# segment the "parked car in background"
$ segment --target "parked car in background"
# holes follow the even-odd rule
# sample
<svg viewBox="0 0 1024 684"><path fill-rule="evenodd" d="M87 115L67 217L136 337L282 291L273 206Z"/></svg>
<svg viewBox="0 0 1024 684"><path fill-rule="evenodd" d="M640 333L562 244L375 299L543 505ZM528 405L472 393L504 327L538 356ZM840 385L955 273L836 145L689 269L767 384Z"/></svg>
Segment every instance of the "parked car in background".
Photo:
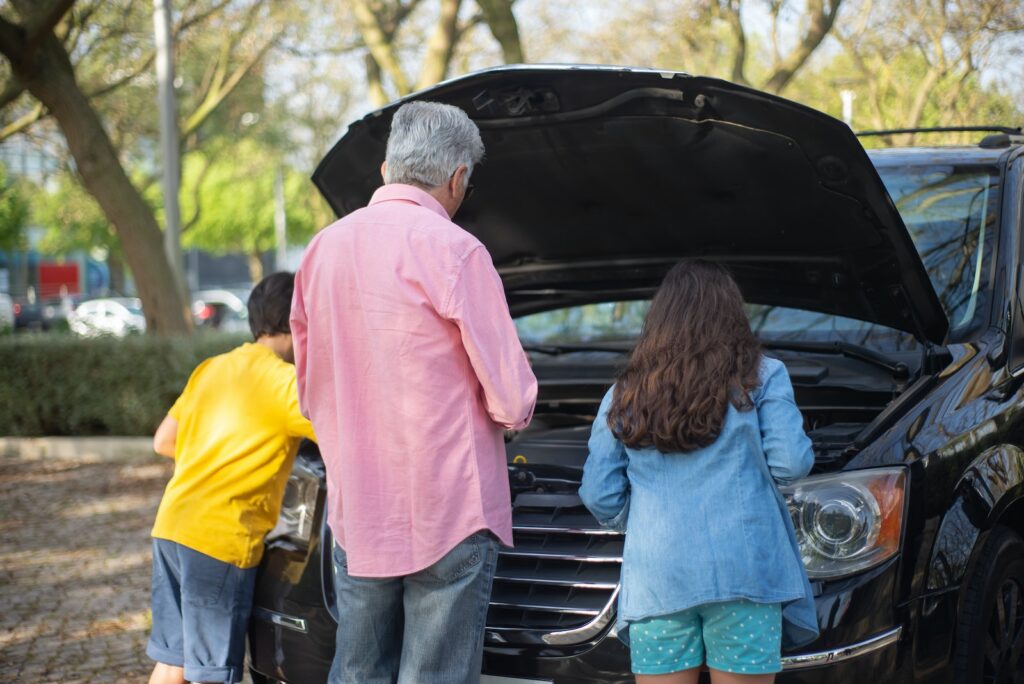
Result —
<svg viewBox="0 0 1024 684"><path fill-rule="evenodd" d="M14 303L12 298L7 293L0 293L0 333L13 331L15 324Z"/></svg>
<svg viewBox="0 0 1024 684"><path fill-rule="evenodd" d="M599 527L577 496L592 420L640 331L647 305L665 272L681 257L712 258L730 267L749 304L749 318L767 353L786 364L816 457L813 474L784 490L814 592L822 632L816 642L785 654L779 684L1024 682L1024 144L1020 130L994 130L976 145L865 151L846 124L796 103L718 80L644 69L527 66L500 68L454 79L412 97L460 105L479 125L488 156L472 178L477 190L455 219L488 247L540 385L534 422L507 442L515 548L500 550L487 619L482 683L626 684L632 682L629 653L614 630L624 536ZM327 680L338 622L333 592L330 530L326 525L324 467L313 444L301 448L258 574L250 641L254 682L322 683ZM394 104L353 124L317 169L313 179L339 217L364 206L377 184Z"/></svg>
<svg viewBox="0 0 1024 684"><path fill-rule="evenodd" d="M68 317L68 322L71 332L81 336L91 336L108 335L121 337L129 334L145 332L146 324L140 300L136 298L102 298L85 301L79 304Z"/></svg>
<svg viewBox="0 0 1024 684"><path fill-rule="evenodd" d="M247 306L249 291L244 289L212 289L198 291L193 294L192 312L195 325L198 330L218 330L224 332L249 332Z"/></svg>
<svg viewBox="0 0 1024 684"><path fill-rule="evenodd" d="M33 331L42 332L67 330L69 325L69 317L75 306L75 301L74 297L67 296L60 298L37 299L34 295L14 300L15 331Z"/></svg>

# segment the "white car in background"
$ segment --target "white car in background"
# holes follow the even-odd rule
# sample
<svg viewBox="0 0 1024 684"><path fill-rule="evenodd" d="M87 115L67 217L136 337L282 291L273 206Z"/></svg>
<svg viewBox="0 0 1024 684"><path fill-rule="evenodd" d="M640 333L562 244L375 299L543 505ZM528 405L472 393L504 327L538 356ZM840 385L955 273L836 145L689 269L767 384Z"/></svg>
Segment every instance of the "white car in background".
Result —
<svg viewBox="0 0 1024 684"><path fill-rule="evenodd" d="M12 299L7 293L0 293L0 333L13 331L15 324L14 304Z"/></svg>
<svg viewBox="0 0 1024 684"><path fill-rule="evenodd" d="M83 336L111 335L119 337L134 333L142 333L147 329L140 299L134 298L104 298L85 301L78 305L68 317L69 327L73 333Z"/></svg>

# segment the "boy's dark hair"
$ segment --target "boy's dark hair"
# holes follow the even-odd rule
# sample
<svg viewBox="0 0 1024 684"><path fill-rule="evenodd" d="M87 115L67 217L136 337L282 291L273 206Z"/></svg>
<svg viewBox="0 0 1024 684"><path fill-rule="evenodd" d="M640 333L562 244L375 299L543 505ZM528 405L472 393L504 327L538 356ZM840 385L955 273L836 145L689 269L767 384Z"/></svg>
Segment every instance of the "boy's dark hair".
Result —
<svg viewBox="0 0 1024 684"><path fill-rule="evenodd" d="M254 338L258 339L264 335L272 335L290 332L289 318L294 287L294 272L277 272L263 278L254 288L249 296L248 307L249 326Z"/></svg>

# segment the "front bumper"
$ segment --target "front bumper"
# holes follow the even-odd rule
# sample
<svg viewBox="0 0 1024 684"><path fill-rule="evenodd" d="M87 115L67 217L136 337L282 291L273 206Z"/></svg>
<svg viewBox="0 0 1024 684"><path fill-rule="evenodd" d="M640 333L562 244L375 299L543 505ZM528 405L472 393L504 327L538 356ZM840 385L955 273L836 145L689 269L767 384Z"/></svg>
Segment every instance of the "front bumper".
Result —
<svg viewBox="0 0 1024 684"><path fill-rule="evenodd" d="M569 657L549 657L539 654L529 657L525 653L485 651L483 670L489 683L498 684L505 678L526 680L551 681L557 684L580 684L598 682L609 684L632 684L634 680L628 669L628 650L618 639L609 636L584 653ZM842 647L787 656L783 658L783 671L776 680L780 684L834 684L845 682L883 681L897 671L897 646L902 634L902 627L896 627L857 643ZM706 673L701 682L708 681Z"/></svg>
<svg viewBox="0 0 1024 684"><path fill-rule="evenodd" d="M879 673L893 673L895 669L895 648L902 634L902 627L896 627L873 637L844 647L783 657L783 672L777 680L781 684L808 684L863 681L864 677L877 678ZM549 657L523 658L521 654L497 654L489 651L485 656L484 672L499 677L536 678L552 680L560 684L579 684L596 681L627 684L633 683L632 676L620 668L628 659L628 652L616 638L609 637L585 653L572 657ZM260 609L255 612L250 631L254 649L264 653L268 650L259 646L281 649L277 653L293 650L307 650L310 644L301 645L309 636L307 619ZM320 651L319 657L301 663L292 661L298 671L286 672L281 669L260 667L264 663L257 659L257 671L278 676L291 676L283 681L301 682L325 681L331 658L322 649L313 649Z"/></svg>
<svg viewBox="0 0 1024 684"><path fill-rule="evenodd" d="M909 655L915 651L910 641L919 639L913 608L893 606L898 560L894 560L865 574L818 587L816 601L822 635L803 652L784 655L784 670L777 680L780 684L851 684L905 681L914 679ZM254 671L291 684L318 684L326 681L332 659L337 625L327 610L322 581L324 569L318 547L308 553L268 547L257 583L254 617L250 624L250 647ZM503 643L488 633L483 661L483 673L493 676L569 684L633 684L628 648L614 635L611 626L605 623L597 632L583 635L584 643L555 643L543 639L530 643Z"/></svg>
<svg viewBox="0 0 1024 684"><path fill-rule="evenodd" d="M887 648L897 643L902 635L902 627L898 627L855 644L840 648L817 652L782 657L783 672L788 672L830 665L860 658Z"/></svg>

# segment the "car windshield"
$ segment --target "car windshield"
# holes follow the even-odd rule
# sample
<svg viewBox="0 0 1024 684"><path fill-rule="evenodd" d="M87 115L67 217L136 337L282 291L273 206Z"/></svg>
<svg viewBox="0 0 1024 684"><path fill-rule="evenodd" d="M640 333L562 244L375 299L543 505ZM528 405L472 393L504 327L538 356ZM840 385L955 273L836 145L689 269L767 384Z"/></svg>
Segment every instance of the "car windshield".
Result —
<svg viewBox="0 0 1024 684"><path fill-rule="evenodd" d="M881 166L878 170L910 233L950 322L950 340L963 340L986 321L989 311L989 290L998 223L999 175L995 167L971 165ZM628 341L638 337L650 302L646 299L583 305L528 315L516 320L517 329L525 344L594 344ZM754 331L765 341L817 341L842 340L889 351L914 349L918 345L910 334L866 322L832 315L782 307L751 304L746 309Z"/></svg>
<svg viewBox="0 0 1024 684"><path fill-rule="evenodd" d="M124 304L129 313L140 316L144 313L140 303L137 301L133 302Z"/></svg>

